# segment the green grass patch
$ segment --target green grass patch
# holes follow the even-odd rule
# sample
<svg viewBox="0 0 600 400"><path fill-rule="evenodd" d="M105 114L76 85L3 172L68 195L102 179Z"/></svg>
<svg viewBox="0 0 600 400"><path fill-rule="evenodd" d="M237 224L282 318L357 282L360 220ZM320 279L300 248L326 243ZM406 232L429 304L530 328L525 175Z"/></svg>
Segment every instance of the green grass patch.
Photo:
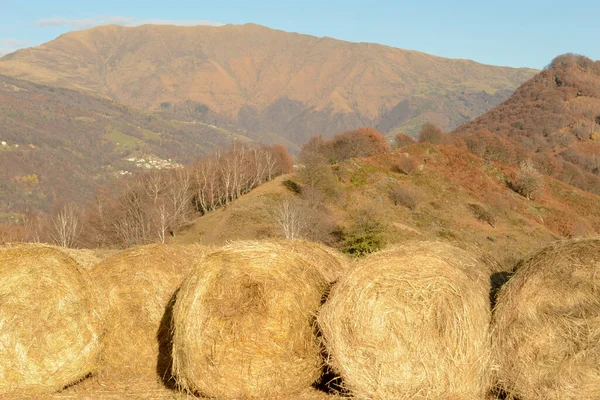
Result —
<svg viewBox="0 0 600 400"><path fill-rule="evenodd" d="M82 116L77 116L79 117L72 118L77 121L90 122L96 122L96 120L94 118Z"/></svg>
<svg viewBox="0 0 600 400"><path fill-rule="evenodd" d="M131 149L135 148L135 146L143 143L143 141L139 139L114 129L110 127L107 127L104 139L108 141L113 143L120 148L125 149Z"/></svg>
<svg viewBox="0 0 600 400"><path fill-rule="evenodd" d="M160 135L152 131L145 129L141 129L140 131L145 139L151 141L160 141Z"/></svg>
<svg viewBox="0 0 600 400"><path fill-rule="evenodd" d="M0 212L0 221L6 222L17 221L22 217L22 215L17 213L12 213Z"/></svg>

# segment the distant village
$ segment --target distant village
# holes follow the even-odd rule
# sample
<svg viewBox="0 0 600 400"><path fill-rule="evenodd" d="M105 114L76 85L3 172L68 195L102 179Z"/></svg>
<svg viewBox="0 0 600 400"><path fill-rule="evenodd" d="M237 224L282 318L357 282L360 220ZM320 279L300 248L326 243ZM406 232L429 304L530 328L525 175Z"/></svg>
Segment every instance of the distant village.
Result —
<svg viewBox="0 0 600 400"><path fill-rule="evenodd" d="M147 155L140 158L136 157L130 157L125 160L130 162L135 163L136 167L146 169L175 169L184 168L183 164L175 162L170 159L165 160L154 156ZM124 170L120 170L116 172L120 175L129 175L133 173L130 171Z"/></svg>

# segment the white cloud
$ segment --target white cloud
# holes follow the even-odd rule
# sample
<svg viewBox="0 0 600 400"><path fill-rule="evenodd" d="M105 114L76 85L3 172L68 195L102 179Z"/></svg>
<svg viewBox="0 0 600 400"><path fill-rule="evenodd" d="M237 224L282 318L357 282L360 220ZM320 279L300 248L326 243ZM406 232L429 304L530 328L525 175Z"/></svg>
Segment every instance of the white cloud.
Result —
<svg viewBox="0 0 600 400"><path fill-rule="evenodd" d="M185 26L194 26L199 25L218 26L225 25L222 23L204 20L172 20L150 19L145 19L132 17L116 16L95 16L95 17L84 19L76 19L61 17L47 18L36 21L36 25L47 28L67 26L72 29L87 29L95 26L113 24L125 26L137 26L147 24L172 25Z"/></svg>
<svg viewBox="0 0 600 400"><path fill-rule="evenodd" d="M31 46L34 44L33 42L11 38L0 38L0 57L15 51L21 48Z"/></svg>

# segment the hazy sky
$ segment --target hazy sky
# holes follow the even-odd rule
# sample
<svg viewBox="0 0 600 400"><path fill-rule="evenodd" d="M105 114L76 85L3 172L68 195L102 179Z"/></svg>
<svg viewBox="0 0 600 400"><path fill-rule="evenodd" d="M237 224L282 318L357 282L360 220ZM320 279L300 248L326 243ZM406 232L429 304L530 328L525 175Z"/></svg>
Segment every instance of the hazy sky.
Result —
<svg viewBox="0 0 600 400"><path fill-rule="evenodd" d="M187 1L165 0L161 1L115 0L87 1L45 0L0 0L0 54L46 42L65 32L107 23L117 23L123 25L137 25L147 23L171 23L185 25L204 23L240 24L251 22L279 29L358 42L374 42L451 58L465 58L488 64L542 68L557 55L568 52L581 53L595 60L600 59L600 0L555 1L549 0L442 1L438 0L387 1L321 0L285 1L236 0Z"/></svg>

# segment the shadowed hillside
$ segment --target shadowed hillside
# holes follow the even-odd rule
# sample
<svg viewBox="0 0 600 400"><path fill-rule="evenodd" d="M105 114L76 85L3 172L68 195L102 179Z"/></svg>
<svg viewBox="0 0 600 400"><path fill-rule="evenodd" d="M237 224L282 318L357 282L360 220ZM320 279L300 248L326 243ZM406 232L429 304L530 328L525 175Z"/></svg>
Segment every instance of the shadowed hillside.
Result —
<svg viewBox="0 0 600 400"><path fill-rule="evenodd" d="M217 145L229 144L236 135L240 141L247 139L227 131L188 121L171 119L165 116L136 111L108 100L70 90L43 86L6 77L0 75L0 213L11 211L47 211L55 204L65 201L81 202L90 196L97 185L125 174L145 169L174 167L179 163L190 162L202 154L209 152Z"/></svg>
<svg viewBox="0 0 600 400"><path fill-rule="evenodd" d="M547 68L521 86L509 100L473 121L457 128L454 132L465 140L471 151L489 159L515 164L530 157L538 169L544 173L576 186L600 194L600 61L593 61L583 56L568 54L555 58Z"/></svg>
<svg viewBox="0 0 600 400"><path fill-rule="evenodd" d="M44 84L80 90L103 96L127 105L150 110L166 110L219 126L228 123L235 123L241 132L258 139L282 142L284 137L299 145L315 134L328 134L371 124L386 134L401 130L414 134L423 121L432 121L445 128L453 128L477 116L506 99L517 86L534 74L534 70L483 65L471 61L447 59L422 53L367 43L356 43L285 32L249 24L242 25L182 27L149 25L138 27L105 26L66 34L38 47L18 51L0 59L0 73Z"/></svg>

